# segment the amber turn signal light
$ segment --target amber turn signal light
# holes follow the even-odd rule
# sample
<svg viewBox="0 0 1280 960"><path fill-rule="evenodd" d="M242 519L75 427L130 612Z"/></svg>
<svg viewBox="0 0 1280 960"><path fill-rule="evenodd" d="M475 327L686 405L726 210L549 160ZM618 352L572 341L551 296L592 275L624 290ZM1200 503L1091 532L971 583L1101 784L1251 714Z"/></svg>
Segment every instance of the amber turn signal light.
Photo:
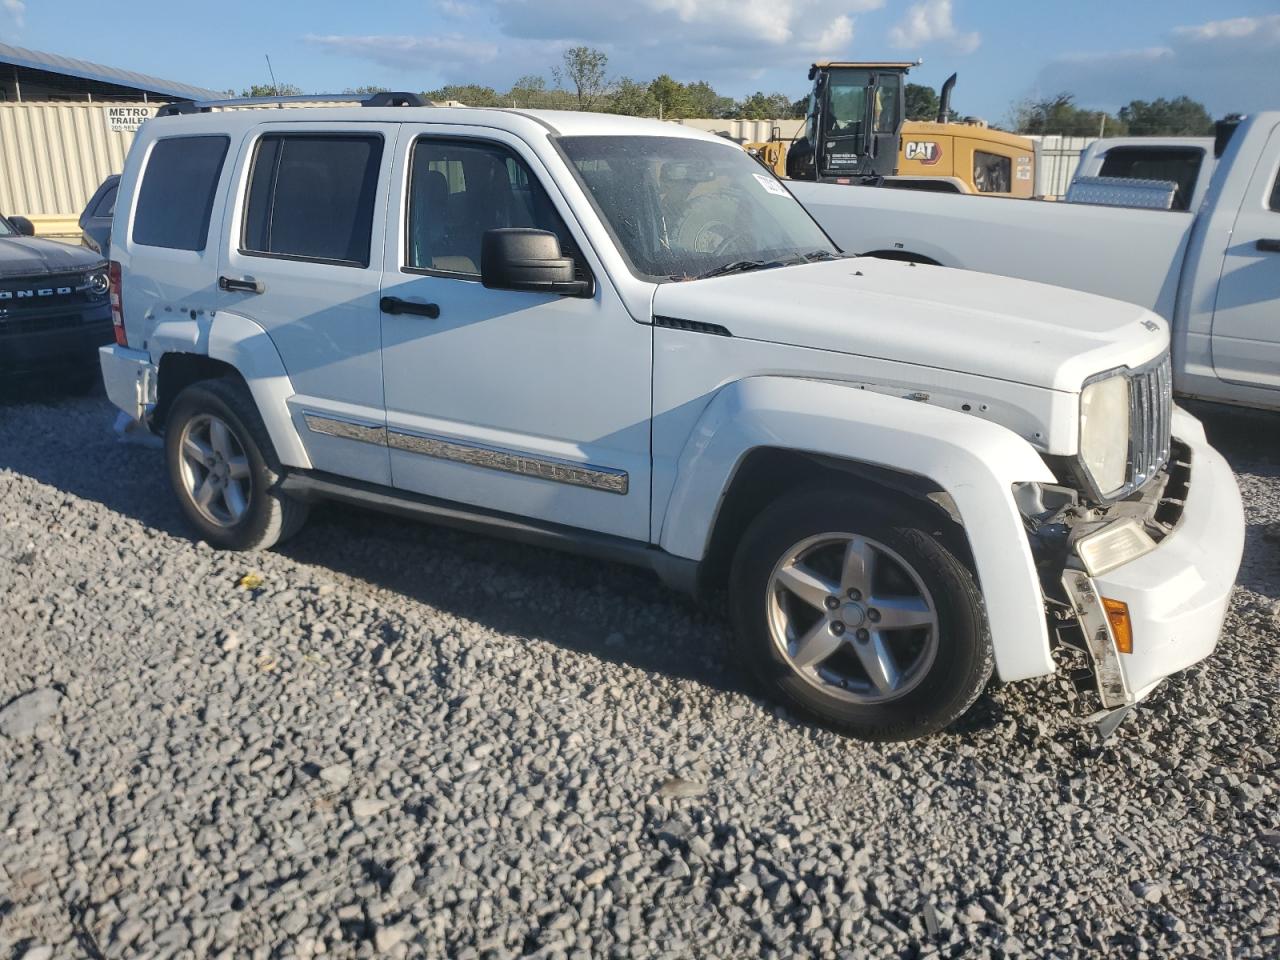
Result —
<svg viewBox="0 0 1280 960"><path fill-rule="evenodd" d="M1127 604L1121 601L1105 598L1101 599L1108 618L1117 649L1119 653L1129 654L1133 653L1133 637L1131 621Z"/></svg>

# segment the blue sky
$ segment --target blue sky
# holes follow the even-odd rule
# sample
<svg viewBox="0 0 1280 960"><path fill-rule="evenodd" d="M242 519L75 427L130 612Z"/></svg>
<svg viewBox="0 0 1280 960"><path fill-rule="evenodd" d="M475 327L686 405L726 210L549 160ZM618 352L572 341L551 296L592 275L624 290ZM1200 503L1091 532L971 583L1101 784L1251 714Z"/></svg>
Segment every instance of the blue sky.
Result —
<svg viewBox="0 0 1280 960"><path fill-rule="evenodd" d="M818 57L926 59L912 78L936 86L954 69L960 76L953 104L963 113L1000 121L1016 99L1071 90L1083 106L1113 109L1130 100L1186 94L1204 101L1214 114L1279 107L1280 13L1275 0L1160 0L1099 0L998 2L971 0L610 0L361 0L221 0L214 6L175 4L170 0L0 0L0 40L218 89L268 81L264 54L270 54L277 78L319 93L367 83L418 91L450 82L476 81L502 89L523 73L547 75L565 47L581 42L607 51L612 75L646 80L664 71L683 81L706 79L728 96L779 90L796 97L805 92L807 65Z"/></svg>

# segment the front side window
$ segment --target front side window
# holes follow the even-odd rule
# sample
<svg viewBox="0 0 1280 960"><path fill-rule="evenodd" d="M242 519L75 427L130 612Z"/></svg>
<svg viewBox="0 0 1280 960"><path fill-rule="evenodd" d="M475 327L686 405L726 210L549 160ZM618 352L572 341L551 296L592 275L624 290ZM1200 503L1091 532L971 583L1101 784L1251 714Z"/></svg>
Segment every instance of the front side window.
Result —
<svg viewBox="0 0 1280 960"><path fill-rule="evenodd" d="M139 192L132 230L132 242L142 245L193 251L205 250L216 189L229 142L226 136L194 136L162 139L155 143L148 158Z"/></svg>
<svg viewBox="0 0 1280 960"><path fill-rule="evenodd" d="M558 142L634 272L645 280L689 280L745 260L769 262L830 257L839 253L816 222L783 185L743 151L729 144L695 138L654 136L634 137L583 136L560 138Z"/></svg>
<svg viewBox="0 0 1280 960"><path fill-rule="evenodd" d="M893 74L881 74L878 79L875 89L874 116L874 129L876 133L892 133L898 129L899 121L898 107L899 103L900 78Z"/></svg>
<svg viewBox="0 0 1280 960"><path fill-rule="evenodd" d="M867 94L871 78L868 70L832 70L828 82L828 109L825 134L831 139L842 138L858 138L862 136L867 114Z"/></svg>
<svg viewBox="0 0 1280 960"><path fill-rule="evenodd" d="M575 245L544 189L521 160L499 145L468 141L423 138L415 143L411 157L407 223L407 268L471 276L480 274L480 254L483 234L490 229L513 227L547 230L556 234L566 255L574 255Z"/></svg>
<svg viewBox="0 0 1280 960"><path fill-rule="evenodd" d="M314 134L273 134L262 137L257 145L250 178L241 246L242 253L364 267L369 265L373 216L383 144L382 137Z"/></svg>

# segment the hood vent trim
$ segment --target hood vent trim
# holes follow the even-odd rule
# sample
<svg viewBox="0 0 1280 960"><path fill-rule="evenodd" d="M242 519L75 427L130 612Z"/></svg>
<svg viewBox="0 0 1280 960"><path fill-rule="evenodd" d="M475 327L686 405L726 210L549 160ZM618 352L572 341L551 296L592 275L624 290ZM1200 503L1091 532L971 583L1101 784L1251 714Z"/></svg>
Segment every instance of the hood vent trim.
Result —
<svg viewBox="0 0 1280 960"><path fill-rule="evenodd" d="M725 327L721 325L666 316L654 315L654 322L655 326L725 337L733 337L732 333Z"/></svg>

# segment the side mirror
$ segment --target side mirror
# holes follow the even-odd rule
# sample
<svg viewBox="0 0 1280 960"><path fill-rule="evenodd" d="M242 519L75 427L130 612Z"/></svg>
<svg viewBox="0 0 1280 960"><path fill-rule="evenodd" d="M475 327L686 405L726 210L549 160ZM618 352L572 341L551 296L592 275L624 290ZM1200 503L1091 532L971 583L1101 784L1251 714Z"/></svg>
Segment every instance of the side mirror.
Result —
<svg viewBox="0 0 1280 960"><path fill-rule="evenodd" d="M20 235L27 236L35 236L35 229L33 223L27 218L20 216L13 216L8 218L10 222Z"/></svg>
<svg viewBox="0 0 1280 960"><path fill-rule="evenodd" d="M571 296L585 296L591 292L591 282L574 278L574 260L563 256L557 236L553 232L524 228L499 228L486 231L482 237L481 260L481 281L485 288L548 293Z"/></svg>

